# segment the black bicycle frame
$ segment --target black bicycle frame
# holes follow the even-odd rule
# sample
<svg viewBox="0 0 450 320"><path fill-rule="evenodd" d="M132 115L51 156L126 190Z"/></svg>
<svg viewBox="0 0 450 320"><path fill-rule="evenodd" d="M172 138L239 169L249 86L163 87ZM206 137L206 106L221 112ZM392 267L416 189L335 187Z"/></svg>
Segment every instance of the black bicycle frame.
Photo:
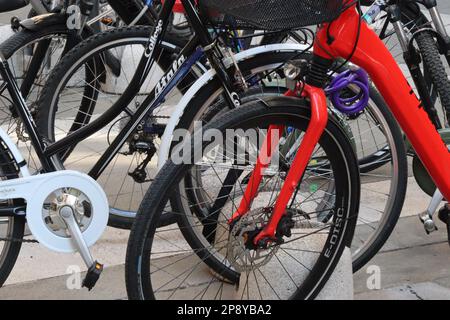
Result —
<svg viewBox="0 0 450 320"><path fill-rule="evenodd" d="M163 50L161 44L170 19L173 8L176 0L165 0L158 20L152 31L136 72L129 85L119 99L102 116L90 123L60 140L51 144L42 140L28 108L6 60L0 56L0 74L5 82L14 104L45 172L51 172L59 169L57 155L102 129L116 118L122 111L128 111L127 106L138 93L148 76L156 59ZM140 106L123 129L114 140L89 173L92 178L97 179L119 151L136 128L145 118L149 114L163 102L166 96L191 70L192 66L206 56L214 69L225 90L225 97L232 109L236 102L233 98L232 85L220 54L216 47L202 18L197 11L193 0L181 0L188 19L195 33L194 37L182 50L177 59L180 65L176 72L171 68L161 79L159 84Z"/></svg>

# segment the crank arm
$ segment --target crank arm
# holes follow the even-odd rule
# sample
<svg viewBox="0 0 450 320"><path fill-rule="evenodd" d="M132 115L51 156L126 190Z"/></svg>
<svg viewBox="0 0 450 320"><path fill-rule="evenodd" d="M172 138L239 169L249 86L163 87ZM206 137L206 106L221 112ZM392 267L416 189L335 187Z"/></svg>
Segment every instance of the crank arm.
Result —
<svg viewBox="0 0 450 320"><path fill-rule="evenodd" d="M420 214L419 216L424 225L425 229L425 230L428 234L432 232L437 230L437 228L433 220L434 215L438 209L440 204L443 200L443 195L437 188L426 211Z"/></svg>
<svg viewBox="0 0 450 320"><path fill-rule="evenodd" d="M68 230L79 252L87 267L90 267L94 262L89 249L86 243L83 238L81 231L76 221L74 216L73 211L69 206L65 206L60 210L60 215L65 222L68 228Z"/></svg>
<svg viewBox="0 0 450 320"><path fill-rule="evenodd" d="M66 224L69 232L73 241L77 249L85 263L88 268L87 274L83 282L83 286L88 288L90 291L95 285L98 280L103 269L103 265L99 263L93 259L87 244L84 239L78 224L75 219L73 210L69 206L65 206L60 210L60 215Z"/></svg>

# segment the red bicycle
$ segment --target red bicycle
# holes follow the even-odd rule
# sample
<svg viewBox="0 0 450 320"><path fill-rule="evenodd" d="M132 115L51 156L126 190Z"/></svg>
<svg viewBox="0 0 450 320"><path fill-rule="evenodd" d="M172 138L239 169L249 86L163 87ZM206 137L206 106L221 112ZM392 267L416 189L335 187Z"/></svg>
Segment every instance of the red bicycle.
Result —
<svg viewBox="0 0 450 320"><path fill-rule="evenodd" d="M373 31L362 21L357 0L242 1L206 0L200 4L227 14L239 22L266 29L289 29L320 23L317 30L312 64L309 73L282 97L262 98L227 113L196 132L191 140L180 146L183 155L189 154L188 161L176 165L174 158L161 170L142 202L128 245L126 268L127 292L131 299L311 299L317 296L333 272L346 247L350 247L358 213L360 188L358 167L353 148L338 120L328 111L324 85L328 80L328 73L337 58L343 58L366 70L389 106L437 188L436 198L450 199L450 153L392 55ZM196 213L201 204L189 195L189 189L194 187L203 189L212 206L206 219ZM179 215L178 227L157 228L159 219L166 211ZM279 152L285 144L292 146L288 152ZM444 207L440 215L444 220L448 210ZM267 180L273 187L266 187Z"/></svg>

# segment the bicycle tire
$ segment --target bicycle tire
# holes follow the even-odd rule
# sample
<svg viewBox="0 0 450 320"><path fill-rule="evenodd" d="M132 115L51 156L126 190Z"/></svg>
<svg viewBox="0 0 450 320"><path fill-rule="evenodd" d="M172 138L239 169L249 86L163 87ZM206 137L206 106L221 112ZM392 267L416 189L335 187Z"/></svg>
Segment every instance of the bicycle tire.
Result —
<svg viewBox="0 0 450 320"><path fill-rule="evenodd" d="M154 299L154 293L151 287L150 276L148 268L150 264L150 248L160 215L161 208L168 199L181 178L185 165L174 165L169 161L160 172L157 178L148 191L142 203L130 236L127 249L126 266L126 283L129 299ZM311 275L306 278L304 286L296 290L293 299L314 299L323 287L332 273L345 247L350 244L353 235L359 203L359 177L357 168L357 161L350 143L346 135L331 115L325 135L321 139L322 143L328 138L324 137L330 135L338 149L336 161L340 158L345 163L344 167L339 166L348 178L346 187L342 187L342 192L350 192L343 197L349 200L343 220L348 222L340 236L339 245L335 247L335 255L332 259L318 258L316 263L312 269ZM238 127L240 123L256 118L272 117L270 123L277 117L289 118L293 124L295 119L303 119L306 127L310 116L310 110L304 100L288 98L283 98L284 105L270 105L270 101L257 101L248 103L245 107L235 109L221 116L216 120L208 124L204 129L213 128L221 130ZM194 238L190 239L188 234L183 234L192 247L199 239ZM207 263L216 272L220 272L217 265L213 267ZM195 248L194 252L198 252Z"/></svg>
<svg viewBox="0 0 450 320"><path fill-rule="evenodd" d="M416 41L418 46L423 60L424 65L433 85L436 89L446 116L447 122L445 125L450 125L450 81L443 62L441 59L441 55L438 48L437 43L431 32L424 31L417 34Z"/></svg>

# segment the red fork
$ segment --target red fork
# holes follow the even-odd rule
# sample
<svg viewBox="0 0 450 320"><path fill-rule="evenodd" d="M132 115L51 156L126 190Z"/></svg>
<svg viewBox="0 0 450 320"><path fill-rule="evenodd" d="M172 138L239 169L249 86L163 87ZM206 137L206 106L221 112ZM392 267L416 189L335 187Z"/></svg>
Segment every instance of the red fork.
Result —
<svg viewBox="0 0 450 320"><path fill-rule="evenodd" d="M264 228L254 239L255 246L262 240L274 240L277 227L281 219L285 213L286 208L302 177L318 142L324 131L328 120L328 113L325 92L321 89L307 85L305 85L303 93L305 97L309 98L311 103L311 120L294 160L283 185L270 219L268 223ZM279 142L279 133L275 139L272 135L275 129L281 131L285 127L278 125L271 125L269 129L256 164L248 183L244 195L237 210L232 217L231 222L246 214L250 210L251 204L257 195L264 171L267 167ZM289 96L297 96L294 92L289 91L284 95Z"/></svg>

